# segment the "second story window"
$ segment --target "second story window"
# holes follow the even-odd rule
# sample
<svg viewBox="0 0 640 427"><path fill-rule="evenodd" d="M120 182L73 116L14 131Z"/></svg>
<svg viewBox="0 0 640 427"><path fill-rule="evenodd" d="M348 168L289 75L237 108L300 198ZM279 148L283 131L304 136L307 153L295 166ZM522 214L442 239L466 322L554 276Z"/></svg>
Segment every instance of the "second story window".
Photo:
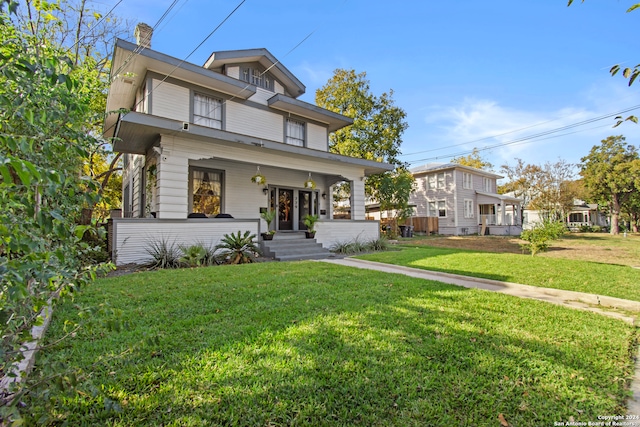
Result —
<svg viewBox="0 0 640 427"><path fill-rule="evenodd" d="M288 144L298 146L305 146L305 123L287 118L286 123L286 138L285 142Z"/></svg>
<svg viewBox="0 0 640 427"><path fill-rule="evenodd" d="M437 176L437 188L440 189L444 189L445 187L445 173L438 173Z"/></svg>
<svg viewBox="0 0 640 427"><path fill-rule="evenodd" d="M483 178L483 190L486 192L491 192L493 191L492 186L492 180L489 178L485 178L487 177Z"/></svg>
<svg viewBox="0 0 640 427"><path fill-rule="evenodd" d="M199 125L217 129L222 129L222 101L218 99L209 96L196 93L194 96L193 123Z"/></svg>
<svg viewBox="0 0 640 427"><path fill-rule="evenodd" d="M471 189L472 187L472 177L471 173L463 172L463 188L466 189Z"/></svg>

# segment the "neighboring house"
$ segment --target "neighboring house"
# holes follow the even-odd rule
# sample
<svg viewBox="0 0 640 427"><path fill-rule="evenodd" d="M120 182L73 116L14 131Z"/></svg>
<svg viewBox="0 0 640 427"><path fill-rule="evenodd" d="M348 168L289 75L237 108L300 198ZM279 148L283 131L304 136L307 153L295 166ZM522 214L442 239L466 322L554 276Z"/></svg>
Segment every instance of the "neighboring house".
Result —
<svg viewBox="0 0 640 427"><path fill-rule="evenodd" d="M594 226L605 227L609 226L608 218L599 208L597 204L589 204L581 200L576 199L571 210L565 219L568 228L572 231L580 231L581 227L592 227ZM524 209L524 215L523 226L526 230L532 228L535 224L539 223L543 220L543 216L540 211L536 210Z"/></svg>
<svg viewBox="0 0 640 427"><path fill-rule="evenodd" d="M485 234L498 235L519 235L522 231L520 220L520 199L497 193L497 180L503 178L502 176L483 170L457 164L430 164L410 169L416 181L416 188L410 199L409 203L416 206L416 217L438 217L439 234L451 235L482 234L483 226Z"/></svg>
<svg viewBox="0 0 640 427"><path fill-rule="evenodd" d="M270 208L278 212L274 228L280 232L297 232L305 229L302 219L307 214L318 214L322 220L316 225L316 240L327 249L335 243L379 238L379 223L365 220L364 177L394 169L389 164L338 155L328 152L329 134L352 123L351 119L297 99L305 92L305 86L266 49L214 52L203 66L198 66L150 49L151 28L141 23L136 29L137 44L118 40L113 53L111 82L106 111L124 110L119 114L109 114L105 121L105 136L114 138L113 151L124 153L123 190L123 218L113 220L111 231L111 249L117 264L140 263L149 257L146 251L152 241L165 240L179 244L216 244L224 234L248 230L257 235L266 230L266 223L260 219L260 212ZM351 190L348 215L333 216L332 187L340 182L349 182ZM251 178L264 176L266 183Z"/></svg>

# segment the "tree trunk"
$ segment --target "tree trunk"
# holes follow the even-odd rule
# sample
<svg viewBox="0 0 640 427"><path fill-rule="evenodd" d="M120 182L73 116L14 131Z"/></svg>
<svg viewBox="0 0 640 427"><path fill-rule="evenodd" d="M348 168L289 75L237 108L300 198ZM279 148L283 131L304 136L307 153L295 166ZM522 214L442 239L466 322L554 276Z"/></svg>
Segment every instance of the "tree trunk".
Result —
<svg viewBox="0 0 640 427"><path fill-rule="evenodd" d="M610 235L619 235L619 222L620 206L619 199L617 194L612 194L611 213L611 226Z"/></svg>

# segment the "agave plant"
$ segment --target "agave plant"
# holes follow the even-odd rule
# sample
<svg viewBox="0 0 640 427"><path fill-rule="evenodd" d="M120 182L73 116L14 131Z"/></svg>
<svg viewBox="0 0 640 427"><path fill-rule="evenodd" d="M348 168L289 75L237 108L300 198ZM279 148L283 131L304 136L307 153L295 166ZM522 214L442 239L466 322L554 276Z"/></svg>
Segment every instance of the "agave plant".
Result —
<svg viewBox="0 0 640 427"><path fill-rule="evenodd" d="M216 264L215 252L216 248L209 247L202 243L197 243L190 246L180 245L180 248L182 252L181 262L190 267L209 266Z"/></svg>
<svg viewBox="0 0 640 427"><path fill-rule="evenodd" d="M238 231L237 234L232 233L229 235L225 234L216 248L220 250L220 254L225 263L232 264L237 264L250 263L255 261L257 256L261 253L255 241L257 235L249 233L251 231L245 231L243 235L241 231Z"/></svg>

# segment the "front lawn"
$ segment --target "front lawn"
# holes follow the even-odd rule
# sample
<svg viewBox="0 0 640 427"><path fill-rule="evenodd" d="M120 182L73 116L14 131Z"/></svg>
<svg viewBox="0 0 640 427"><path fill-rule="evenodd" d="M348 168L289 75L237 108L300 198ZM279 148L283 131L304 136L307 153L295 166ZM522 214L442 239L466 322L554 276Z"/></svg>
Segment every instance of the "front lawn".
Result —
<svg viewBox="0 0 640 427"><path fill-rule="evenodd" d="M497 426L501 415L510 425L527 426L552 425L562 420L591 421L604 414L622 414L632 371L636 329L618 320L550 304L396 275L313 262L255 264L141 273L100 280L71 302L57 308L47 338L52 344L64 334L61 319L73 316L79 306L103 306L80 332L40 354L34 377L45 374L59 362L81 369L84 384L73 393L53 392L48 398L34 395L28 403L33 417L47 416L55 424L129 426L276 425L328 425L398 426L421 425Z"/></svg>
<svg viewBox="0 0 640 427"><path fill-rule="evenodd" d="M456 274L551 288L583 292L640 301L640 270L628 266L608 264L580 260L555 258L507 253L496 253L458 249L440 248L424 246L410 246L397 251L375 253L357 257L367 260Z"/></svg>

